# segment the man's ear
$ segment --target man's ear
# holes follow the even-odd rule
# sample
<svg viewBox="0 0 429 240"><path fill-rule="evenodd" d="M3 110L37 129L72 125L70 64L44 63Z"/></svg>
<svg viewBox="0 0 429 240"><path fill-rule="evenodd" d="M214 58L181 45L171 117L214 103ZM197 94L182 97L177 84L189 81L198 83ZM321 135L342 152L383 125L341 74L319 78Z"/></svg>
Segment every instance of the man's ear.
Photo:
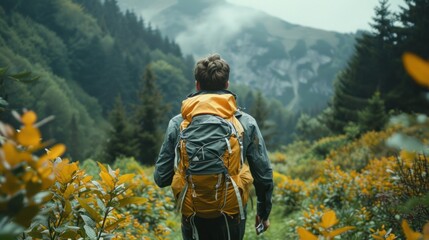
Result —
<svg viewBox="0 0 429 240"><path fill-rule="evenodd" d="M200 83L197 81L195 81L195 85L196 91L200 91L201 90Z"/></svg>
<svg viewBox="0 0 429 240"><path fill-rule="evenodd" d="M229 85L229 79L225 84L225 89L228 89Z"/></svg>

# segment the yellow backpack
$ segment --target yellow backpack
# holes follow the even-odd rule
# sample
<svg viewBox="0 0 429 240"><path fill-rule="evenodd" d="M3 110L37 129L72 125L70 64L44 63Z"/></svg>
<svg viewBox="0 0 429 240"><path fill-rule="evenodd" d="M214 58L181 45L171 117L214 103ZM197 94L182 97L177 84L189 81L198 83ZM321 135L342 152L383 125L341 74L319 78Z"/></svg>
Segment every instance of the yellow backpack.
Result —
<svg viewBox="0 0 429 240"><path fill-rule="evenodd" d="M203 94L186 99L182 104L182 116L184 120L181 124L179 141L176 149L175 168L175 173L172 184L172 188L177 204L177 208L185 217L194 216L206 218L214 218L226 214L231 216L238 214L241 219L245 219L244 208L248 199L249 188L253 181L248 165L244 162L242 141L244 132L241 124L235 116L237 109L234 95L228 94Z"/></svg>

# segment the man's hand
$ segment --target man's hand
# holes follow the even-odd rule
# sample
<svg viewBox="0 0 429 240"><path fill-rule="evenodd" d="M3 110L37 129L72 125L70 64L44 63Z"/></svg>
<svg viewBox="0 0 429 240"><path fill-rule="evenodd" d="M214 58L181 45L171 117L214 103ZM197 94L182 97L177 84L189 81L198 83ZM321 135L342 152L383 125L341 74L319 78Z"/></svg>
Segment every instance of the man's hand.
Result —
<svg viewBox="0 0 429 240"><path fill-rule="evenodd" d="M257 234L258 235L263 232L267 230L269 228L270 224L270 223L269 219L262 221L262 219L257 215L256 214L255 221L255 227Z"/></svg>

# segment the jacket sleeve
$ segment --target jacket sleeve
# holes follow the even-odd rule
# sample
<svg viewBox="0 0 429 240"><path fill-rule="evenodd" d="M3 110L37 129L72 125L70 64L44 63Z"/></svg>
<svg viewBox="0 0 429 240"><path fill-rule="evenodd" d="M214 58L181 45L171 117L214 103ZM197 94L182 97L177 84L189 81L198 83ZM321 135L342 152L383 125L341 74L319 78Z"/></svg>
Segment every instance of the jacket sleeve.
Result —
<svg viewBox="0 0 429 240"><path fill-rule="evenodd" d="M252 116L245 114L240 120L245 130L245 140L244 138L246 156L254 181L254 185L257 197L257 214L264 220L268 219L272 206L272 195L274 183L273 182L273 174L264 140L257 124Z"/></svg>
<svg viewBox="0 0 429 240"><path fill-rule="evenodd" d="M174 172L174 167L175 149L177 142L179 131L180 131L179 126L182 118L178 115L170 120L165 134L163 143L155 165L154 178L155 183L160 187L170 186L173 178Z"/></svg>

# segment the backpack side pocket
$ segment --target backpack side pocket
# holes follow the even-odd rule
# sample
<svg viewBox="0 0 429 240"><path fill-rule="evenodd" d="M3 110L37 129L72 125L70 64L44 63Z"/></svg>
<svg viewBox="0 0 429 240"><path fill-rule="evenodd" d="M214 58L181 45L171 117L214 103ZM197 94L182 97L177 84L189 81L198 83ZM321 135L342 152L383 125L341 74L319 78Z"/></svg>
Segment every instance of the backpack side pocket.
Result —
<svg viewBox="0 0 429 240"><path fill-rule="evenodd" d="M177 171L174 175L173 178L171 186L174 196L177 202L179 196L183 189L185 185L185 180L183 176Z"/></svg>

